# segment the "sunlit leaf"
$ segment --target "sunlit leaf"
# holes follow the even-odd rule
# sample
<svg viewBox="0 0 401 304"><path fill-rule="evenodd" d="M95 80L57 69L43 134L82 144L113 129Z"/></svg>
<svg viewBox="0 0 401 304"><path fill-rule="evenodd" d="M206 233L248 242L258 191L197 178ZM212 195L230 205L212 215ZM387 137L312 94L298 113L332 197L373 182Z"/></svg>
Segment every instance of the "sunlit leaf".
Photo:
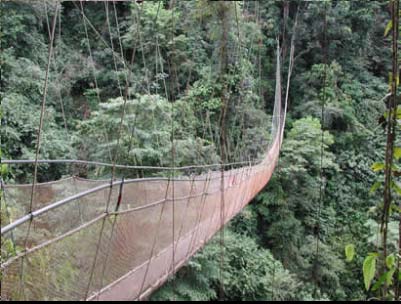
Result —
<svg viewBox="0 0 401 304"><path fill-rule="evenodd" d="M395 263L395 256L393 255L389 255L388 257L387 255L386 261L386 265L388 269L392 269Z"/></svg>
<svg viewBox="0 0 401 304"><path fill-rule="evenodd" d="M385 273L386 277L386 282L388 286L392 285L393 281L392 278L393 280L393 276L395 272L396 268L395 267L393 268L387 272Z"/></svg>
<svg viewBox="0 0 401 304"><path fill-rule="evenodd" d="M366 257L363 264L363 272L364 282L366 290L369 290L371 285L371 283L375 275L376 269L376 261L377 257L374 255L370 255Z"/></svg>
<svg viewBox="0 0 401 304"><path fill-rule="evenodd" d="M372 287L372 289L370 290L374 291L378 290L382 285L386 279L386 273L384 273L384 274L380 276L380 277Z"/></svg>
<svg viewBox="0 0 401 304"><path fill-rule="evenodd" d="M2 176L3 176L7 174L8 172L8 168L6 164L2 164L0 168L1 177Z"/></svg>
<svg viewBox="0 0 401 304"><path fill-rule="evenodd" d="M374 183L370 189L369 193L373 193L376 192L377 189L381 186L381 182L378 181Z"/></svg>
<svg viewBox="0 0 401 304"><path fill-rule="evenodd" d="M397 160L401 158L401 147L394 147L394 149L393 154L395 159Z"/></svg>
<svg viewBox="0 0 401 304"><path fill-rule="evenodd" d="M374 163L371 167L371 169L375 172L379 171L384 170L385 167L384 163Z"/></svg>
<svg viewBox="0 0 401 304"><path fill-rule="evenodd" d="M387 24L384 32L384 37L387 37L389 35L390 31L393 27L393 24L391 19Z"/></svg>
<svg viewBox="0 0 401 304"><path fill-rule="evenodd" d="M346 261L349 262L351 262L353 259L355 255L355 246L352 244L348 244L345 248Z"/></svg>

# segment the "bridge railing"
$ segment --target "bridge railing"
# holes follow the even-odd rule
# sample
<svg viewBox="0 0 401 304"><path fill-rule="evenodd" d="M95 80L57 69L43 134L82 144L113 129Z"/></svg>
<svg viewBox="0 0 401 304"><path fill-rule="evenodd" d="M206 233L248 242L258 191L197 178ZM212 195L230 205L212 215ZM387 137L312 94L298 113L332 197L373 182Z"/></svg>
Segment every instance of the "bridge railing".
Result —
<svg viewBox="0 0 401 304"><path fill-rule="evenodd" d="M129 270L137 269L134 274L138 294L133 298L138 297L155 284L152 273L158 273L158 264L171 258L175 247L177 262L182 263L212 235L216 232L221 224L219 220L219 204L221 193L221 180L224 179L224 189L229 203L224 210L225 220L231 218L254 193L250 189L257 187L249 182L259 176L257 184L265 183L266 170L272 171L274 161L267 164L251 165L224 171L210 171L206 174L169 178L152 178L116 180L110 188L110 181L94 181L73 177L54 182L37 185L34 201L38 203L31 214L23 214L29 207L22 208L21 217L16 214L12 215L18 219L2 228L2 237L13 240L16 247L15 256L2 264L2 297L16 299L78 299L107 297L111 291L103 286L119 286L129 278L133 283ZM6 187L7 202L12 210L14 203L27 201L30 185ZM170 266L162 269L168 273L173 267L170 260ZM111 202L107 211L104 207L108 199ZM137 280L141 273L143 284ZM62 195L68 198L59 199Z"/></svg>

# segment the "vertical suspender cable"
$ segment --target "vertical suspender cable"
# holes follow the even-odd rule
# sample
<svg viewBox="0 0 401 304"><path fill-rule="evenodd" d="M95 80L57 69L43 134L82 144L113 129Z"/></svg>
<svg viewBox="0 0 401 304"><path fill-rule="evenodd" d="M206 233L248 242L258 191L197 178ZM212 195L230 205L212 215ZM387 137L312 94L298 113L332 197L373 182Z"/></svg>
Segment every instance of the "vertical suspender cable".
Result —
<svg viewBox="0 0 401 304"><path fill-rule="evenodd" d="M226 161L226 150L227 146L226 129L226 118L228 102L227 98L228 96L226 78L225 80L228 65L227 58L227 45L228 35L227 12L225 7L219 7L219 17L221 18L222 26L222 39L220 53L221 61L220 78L224 83L221 98L220 130L220 151L221 155L220 178L220 250L221 248L220 257L220 275L219 296L219 300L222 301L224 297L224 280L223 276L224 256L224 220L225 198L224 188L225 184L224 164Z"/></svg>
<svg viewBox="0 0 401 304"><path fill-rule="evenodd" d="M133 51L130 64L127 66L125 63L124 57L121 58L124 60L124 67L129 69L127 74L125 72L125 81L124 96L122 93L122 89L118 80L119 89L121 96L123 99L123 104L120 123L118 133L117 143L117 147L115 151L115 157L113 163L112 175L111 180L111 186L115 175L116 161L117 163L121 135L125 116L126 112L126 106L128 98L129 92L129 85L132 68L133 60L135 55ZM116 65L113 43L111 35L111 28L110 24L109 17L108 3L105 2L106 19L109 31L110 37L110 41L112 50L113 60L116 72L117 72L117 63ZM106 268L107 266L111 248L111 244L109 244L104 262L103 264L101 276L101 286L103 286L104 277L106 273ZM115 208L115 212L117 212L120 206L122 200L124 180L124 177L122 177L122 182L120 186L119 192ZM114 235L115 227L117 220L118 214L116 213L113 218L109 241L110 243ZM108 201L108 206L110 201L112 189L111 189L109 194ZM121 41L120 36L119 37L119 41ZM105 221L106 217L102 220ZM118 30L118 35L120 35L119 32ZM123 53L122 50L121 48L121 53ZM108 212L108 210L105 211Z"/></svg>
<svg viewBox="0 0 401 304"><path fill-rule="evenodd" d="M316 222L316 248L314 265L313 270L313 275L316 283L314 292L315 297L320 286L319 282L317 278L317 272L319 268L320 241L320 225L321 211L324 198L324 185L325 181L323 164L324 156L324 142L325 108L327 95L326 91L327 79L328 50L327 31L327 4L325 1L324 8L324 25L323 32L324 30L323 45L323 62L324 66L323 77L323 94L321 108L321 140L320 163L320 178L319 195L317 215Z"/></svg>
<svg viewBox="0 0 401 304"><path fill-rule="evenodd" d="M138 11L142 11L142 7L138 10L136 12L137 19L138 33L138 37L141 50L143 64L144 66L144 70L146 81L147 90L147 94L150 95L150 84L149 75L146 63L144 49L142 41L141 30L141 23L140 16ZM139 5L143 5L143 2L142 4Z"/></svg>
<svg viewBox="0 0 401 304"><path fill-rule="evenodd" d="M159 15L160 10L162 1L160 0L159 2L155 20L154 22L154 26L156 29L156 68L159 63L160 65L160 70L162 77L165 96L167 103L169 100L169 96L165 77L164 76L164 67L162 55L160 50L159 41L159 37L157 20ZM156 139L158 147L159 149L160 147L159 136L160 135L156 134ZM163 160L163 156L161 154L160 161L161 166L165 165L164 164ZM154 116L153 118L153 123L154 121ZM154 129L156 129L155 127L154 125Z"/></svg>
<svg viewBox="0 0 401 304"><path fill-rule="evenodd" d="M87 21L91 28L98 34L96 30L87 18L84 11L82 3L82 0L80 0L80 6L79 6L74 2L72 2L77 9L81 12L81 14L83 21L85 36L87 44L87 48L89 56L90 63L92 70L94 83L95 85L96 95L98 103L101 103L100 92L96 75L96 68L94 63L94 59L92 53L88 32ZM109 147L108 146L108 151L110 159L110 162L113 162L113 159L112 154ZM104 131L105 142L109 142L106 130L101 130ZM103 40L101 36L100 37L107 47L108 47L107 43Z"/></svg>
<svg viewBox="0 0 401 304"><path fill-rule="evenodd" d="M55 14L53 17L51 33L50 37L47 64L45 78L41 108L39 124L39 130L38 128L36 147L34 169L34 173L32 187L31 192L29 209L29 213L32 214L33 208L34 199L34 195L36 187L38 167L38 158L40 150L41 139L41 135L43 127L43 123L45 112L48 87L48 82L50 71L51 60L53 51L53 47L55 32L56 23L57 17L59 10L59 4L57 1L56 6ZM23 296L23 298L25 294L24 289L23 279L24 265L24 256L21 260L20 283L20 292ZM24 251L26 248L32 224L33 218L31 218L29 222L26 236L24 242Z"/></svg>
<svg viewBox="0 0 401 304"><path fill-rule="evenodd" d="M242 112L239 124L240 131L238 134L235 146L232 153L231 152L232 157L229 157L230 161L243 161L246 159L246 155L243 155L245 145L245 141L243 140L245 131L245 114L246 113ZM250 60L250 56L252 47L252 43L249 49L248 59L245 53L242 49L242 42L240 32L239 22L237 8L237 3L233 1L235 13L236 27L237 31L238 47L235 55L236 60L240 61L237 67L241 70L243 67L241 56L243 52L244 60ZM237 105L240 105L243 100L242 96L240 91ZM233 120L233 124L234 128L237 120L238 115L236 110L235 115ZM240 72L242 76L242 71L240 71ZM238 158L236 157L238 152ZM234 107L235 109L235 104Z"/></svg>
<svg viewBox="0 0 401 304"><path fill-rule="evenodd" d="M289 62L288 73L287 77L286 92L284 103L283 117L282 122L284 124L286 120L286 116L289 102L289 94L290 84L294 63L295 43L297 26L298 26L299 7L298 5L296 13L294 24L292 30L290 47ZM282 143L284 130L284 126L282 126L280 138L280 148Z"/></svg>
<svg viewBox="0 0 401 304"><path fill-rule="evenodd" d="M63 120L64 126L65 131L68 132L67 122L65 113L64 104L61 94L61 90L58 86L57 93L60 104L60 107ZM49 34L49 39L51 39L51 32L49 22L49 18L48 14L47 5L45 1L44 3L45 7L46 19L47 26ZM58 24L59 22L58 31L59 29L58 36L58 43L61 43L61 14L59 14L58 17ZM53 64L55 71L57 71L57 67L54 52L53 53ZM64 69L63 69L58 73L60 77L62 73Z"/></svg>
<svg viewBox="0 0 401 304"><path fill-rule="evenodd" d="M172 186L172 241L172 270L171 270L173 281L172 280L173 288L173 300L176 300L175 297L176 284L174 279L175 277L175 184L174 182L175 174L174 170L170 170L170 177L172 182L171 186ZM171 104L170 112L171 124L171 153L172 163L171 165L174 169L175 165L175 144L174 139L175 135L174 124L174 101L172 97ZM175 20L174 19L175 0L173 0L170 6L173 25L171 35L172 48L174 49ZM167 95L167 90L165 85L166 93ZM170 95L173 96L173 94Z"/></svg>
<svg viewBox="0 0 401 304"><path fill-rule="evenodd" d="M32 186L30 200L30 205L29 210L31 214L33 206L34 198L34 194L36 186L37 179L38 163L38 158L40 150L41 139L41 135L43 127L43 123L45 112L48 86L48 82L50 70L50 64L53 50L53 46L55 30L55 24L59 8L59 6L57 3L55 14L53 18L52 25L50 41L47 66L46 70L44 87L43 91L43 95L41 107L39 126L37 137L36 146L33 181Z"/></svg>
<svg viewBox="0 0 401 304"><path fill-rule="evenodd" d="M138 299L141 300L141 295L145 292L144 288L148 277L148 273L154 256L154 252L156 248L157 243L159 236L160 229L163 216L168 200L168 194L170 190L170 185L171 179L168 179L167 182L164 201L161 207L157 222L157 226L153 239L151 249L149 254L149 258L147 260L145 270L138 294Z"/></svg>
<svg viewBox="0 0 401 304"><path fill-rule="evenodd" d="M279 129L281 133L279 139L279 146L281 147L283 139L285 124L289 98L289 92L290 82L294 64L295 42L297 26L298 25L299 5L296 12L294 24L292 30L290 47L290 51L288 71L287 79L286 92L285 96L283 113L281 115L281 103L280 106L280 119L282 115L280 123ZM273 263L272 286L272 300L275 301L275 290L274 290L276 270L276 265L277 264ZM280 47L278 43L277 50L277 64L280 65ZM277 69L279 74L276 80L281 83L281 68ZM278 158L277 166L278 174L280 171L280 158ZM281 87L279 92L281 95ZM282 38L285 40L285 37Z"/></svg>
<svg viewBox="0 0 401 304"><path fill-rule="evenodd" d="M108 215L110 203L113 190L113 181L115 177L116 166L116 162L117 162L121 136L125 116L126 112L126 106L128 98L129 84L129 80L131 76L131 66L133 63L135 52L133 52L132 55L127 77L126 80L126 84L123 98L123 102L120 121L117 136L117 141L116 148L114 152L114 156L112 159L112 171L110 183L110 189L109 194L107 200L105 211ZM96 264L104 230L105 224L107 217L104 217L103 219L101 228L99 236L98 243L94 259L92 266L89 280L86 292L85 298L87 298L89 294L91 284L93 277L94 271ZM81 8L85 30L86 35L88 40L88 46L91 55L89 40L87 32L86 21L83 8L82 1L80 1ZM120 193L119 197L117 201L116 208L119 208L121 202L122 188L120 188ZM108 258L108 253L103 266L102 275L102 281L105 274L105 268ZM111 232L111 237L113 234L116 221L117 215L115 215L112 225ZM107 9L106 10L106 14L108 14ZM113 54L114 57L114 51ZM126 64L123 65L126 66Z"/></svg>
<svg viewBox="0 0 401 304"><path fill-rule="evenodd" d="M117 76L117 82L119 91L121 98L123 95L122 88L120 82L119 76L117 72L118 72L117 64L115 56L114 45L113 40L110 23L109 16L108 2L104 2L105 9L106 15L106 21L108 28L109 35L113 61L115 72L116 70Z"/></svg>

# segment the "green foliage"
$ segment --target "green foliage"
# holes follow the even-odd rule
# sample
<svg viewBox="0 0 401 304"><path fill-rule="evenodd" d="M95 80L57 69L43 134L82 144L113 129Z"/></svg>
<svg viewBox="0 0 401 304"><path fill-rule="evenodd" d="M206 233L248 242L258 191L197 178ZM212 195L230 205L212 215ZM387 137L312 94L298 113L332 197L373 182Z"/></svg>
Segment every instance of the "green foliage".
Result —
<svg viewBox="0 0 401 304"><path fill-rule="evenodd" d="M380 261L382 259L380 254L376 252L368 254L363 263L363 276L366 290L370 290L374 293L384 286L387 288L393 285L394 281L393 280L398 267L395 256L397 251L398 237L398 223L392 220L388 225L388 250L391 252L396 252L393 254L389 254L383 262L384 266L384 270L376 266ZM377 232L379 228L379 223L370 219L367 226L370 228L370 239L367 241L376 244L378 240L377 237ZM376 277L376 282L371 286L372 282Z"/></svg>
<svg viewBox="0 0 401 304"><path fill-rule="evenodd" d="M393 151L394 155L393 153L394 158L396 161L400 159L401 157L401 147L394 147L394 153Z"/></svg>
<svg viewBox="0 0 401 304"><path fill-rule="evenodd" d="M1 182L0 195L0 222L2 227L7 223L9 223L10 219L9 212L9 208L7 204L6 205L5 194L3 188L3 183L9 180L9 169L6 164L2 164L0 168L1 168L0 173ZM11 257L15 256L16 252L16 247L12 239L2 236L1 241L1 249L0 262L2 263L7 260ZM0 158L4 156L0 147ZM2 276L2 272L0 272L0 280ZM2 118L2 113L0 113L0 118Z"/></svg>
<svg viewBox="0 0 401 304"><path fill-rule="evenodd" d="M386 261L386 265L388 269L392 269L395 265L395 256L393 255L389 255L388 257L387 255Z"/></svg>
<svg viewBox="0 0 401 304"><path fill-rule="evenodd" d="M365 286L366 290L369 290L371 285L371 283L375 276L376 270L376 266L377 254L371 254L365 258L363 265L363 273Z"/></svg>
<svg viewBox="0 0 401 304"><path fill-rule="evenodd" d="M121 112L125 102L120 98L112 99L107 102L98 105L99 110L92 113L91 118L80 123L78 127L80 134L80 139L77 144L81 153L85 153L87 159L110 161L110 156L118 155L117 162L135 165L171 165L171 133L174 129L175 161L176 166L197 163L214 163L219 161L214 145L207 141L194 136L192 123L193 119L192 112L186 103L178 101L172 105L158 95L143 95L139 99L127 101L125 108L125 116L120 135ZM173 116L173 125L171 115Z"/></svg>
<svg viewBox="0 0 401 304"><path fill-rule="evenodd" d="M224 300L289 300L297 298L300 283L297 281L296 277L283 268L280 262L276 261L268 250L260 248L252 238L241 235L241 242L236 241L240 235L227 230L225 234L225 244L226 248L223 268L224 288ZM190 262L180 271L174 284L170 282L152 296L152 300L208 300L217 300L220 276L219 273L219 260L215 258L220 252L219 240L216 238Z"/></svg>
<svg viewBox="0 0 401 304"><path fill-rule="evenodd" d="M391 31L393 27L393 23L391 19L387 24L387 25L384 32L384 37L387 37L390 32Z"/></svg>
<svg viewBox="0 0 401 304"><path fill-rule="evenodd" d="M355 246L352 244L350 244L345 247L345 254L347 262L351 262L354 258L355 254Z"/></svg>
<svg viewBox="0 0 401 304"><path fill-rule="evenodd" d="M374 163L371 168L373 168L371 169L375 172L384 170L385 166L383 163Z"/></svg>
<svg viewBox="0 0 401 304"><path fill-rule="evenodd" d="M283 147L283 162L293 165L283 169L285 173L290 174L304 173L308 172L313 175L317 175L320 165L320 143L322 138L320 122L317 118L307 117L294 122L292 128L289 132ZM323 168L326 169L339 170L338 166L334 162L334 156L331 152L327 151L328 147L334 143L334 137L328 132L324 130L323 137L323 147L325 150L323 161Z"/></svg>

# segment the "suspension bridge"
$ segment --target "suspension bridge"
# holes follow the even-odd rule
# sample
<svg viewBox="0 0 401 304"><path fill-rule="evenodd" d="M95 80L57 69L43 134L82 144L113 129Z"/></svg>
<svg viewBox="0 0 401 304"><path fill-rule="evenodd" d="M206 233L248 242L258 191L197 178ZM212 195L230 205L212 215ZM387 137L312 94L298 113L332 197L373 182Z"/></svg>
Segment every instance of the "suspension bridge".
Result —
<svg viewBox="0 0 401 304"><path fill-rule="evenodd" d="M8 222L1 222L1 236L3 240L10 240L14 254L1 264L1 299L45 300L144 300L181 267L255 197L269 181L277 163L281 146L286 115L289 81L286 98L282 103L280 52L277 51L275 99L270 143L262 159L243 162L177 167L155 167L118 165L114 162L110 164L77 160L39 160L37 152L35 160L1 160L11 166L34 166L35 170L33 184L2 184L3 199L8 209L18 205ZM38 165L55 163L72 166L82 164L89 166L111 167L113 171L111 179L105 180L86 179L73 175L59 180L43 183L36 183ZM130 179L118 178L114 173L116 168L160 172L159 176ZM47 80L46 76L42 113L45 105ZM53 51L50 44L48 70ZM126 88L124 98L126 102L128 93ZM54 22L52 32L54 38Z"/></svg>
<svg viewBox="0 0 401 304"><path fill-rule="evenodd" d="M2 285L1 294L3 299L11 298L18 293L25 299L128 300L143 299L175 272L233 217L241 211L269 181L278 158L283 127L282 121L265 157L260 163L252 163L228 170L219 170L220 165L210 165L208 173L199 175L184 175L173 178L146 178L108 181L90 180L74 177L36 185L34 212L20 215L16 220L1 228L2 238L9 238L22 245L26 235L31 234L25 248L14 257L2 264ZM22 204L26 202L25 211L29 208L27 200L32 185L3 185L7 201L14 201ZM49 234L36 235L35 230L45 227ZM224 193L224 210L220 209L223 203L221 197ZM107 211L105 206L109 199L111 203ZM224 168L236 166L228 163Z"/></svg>

